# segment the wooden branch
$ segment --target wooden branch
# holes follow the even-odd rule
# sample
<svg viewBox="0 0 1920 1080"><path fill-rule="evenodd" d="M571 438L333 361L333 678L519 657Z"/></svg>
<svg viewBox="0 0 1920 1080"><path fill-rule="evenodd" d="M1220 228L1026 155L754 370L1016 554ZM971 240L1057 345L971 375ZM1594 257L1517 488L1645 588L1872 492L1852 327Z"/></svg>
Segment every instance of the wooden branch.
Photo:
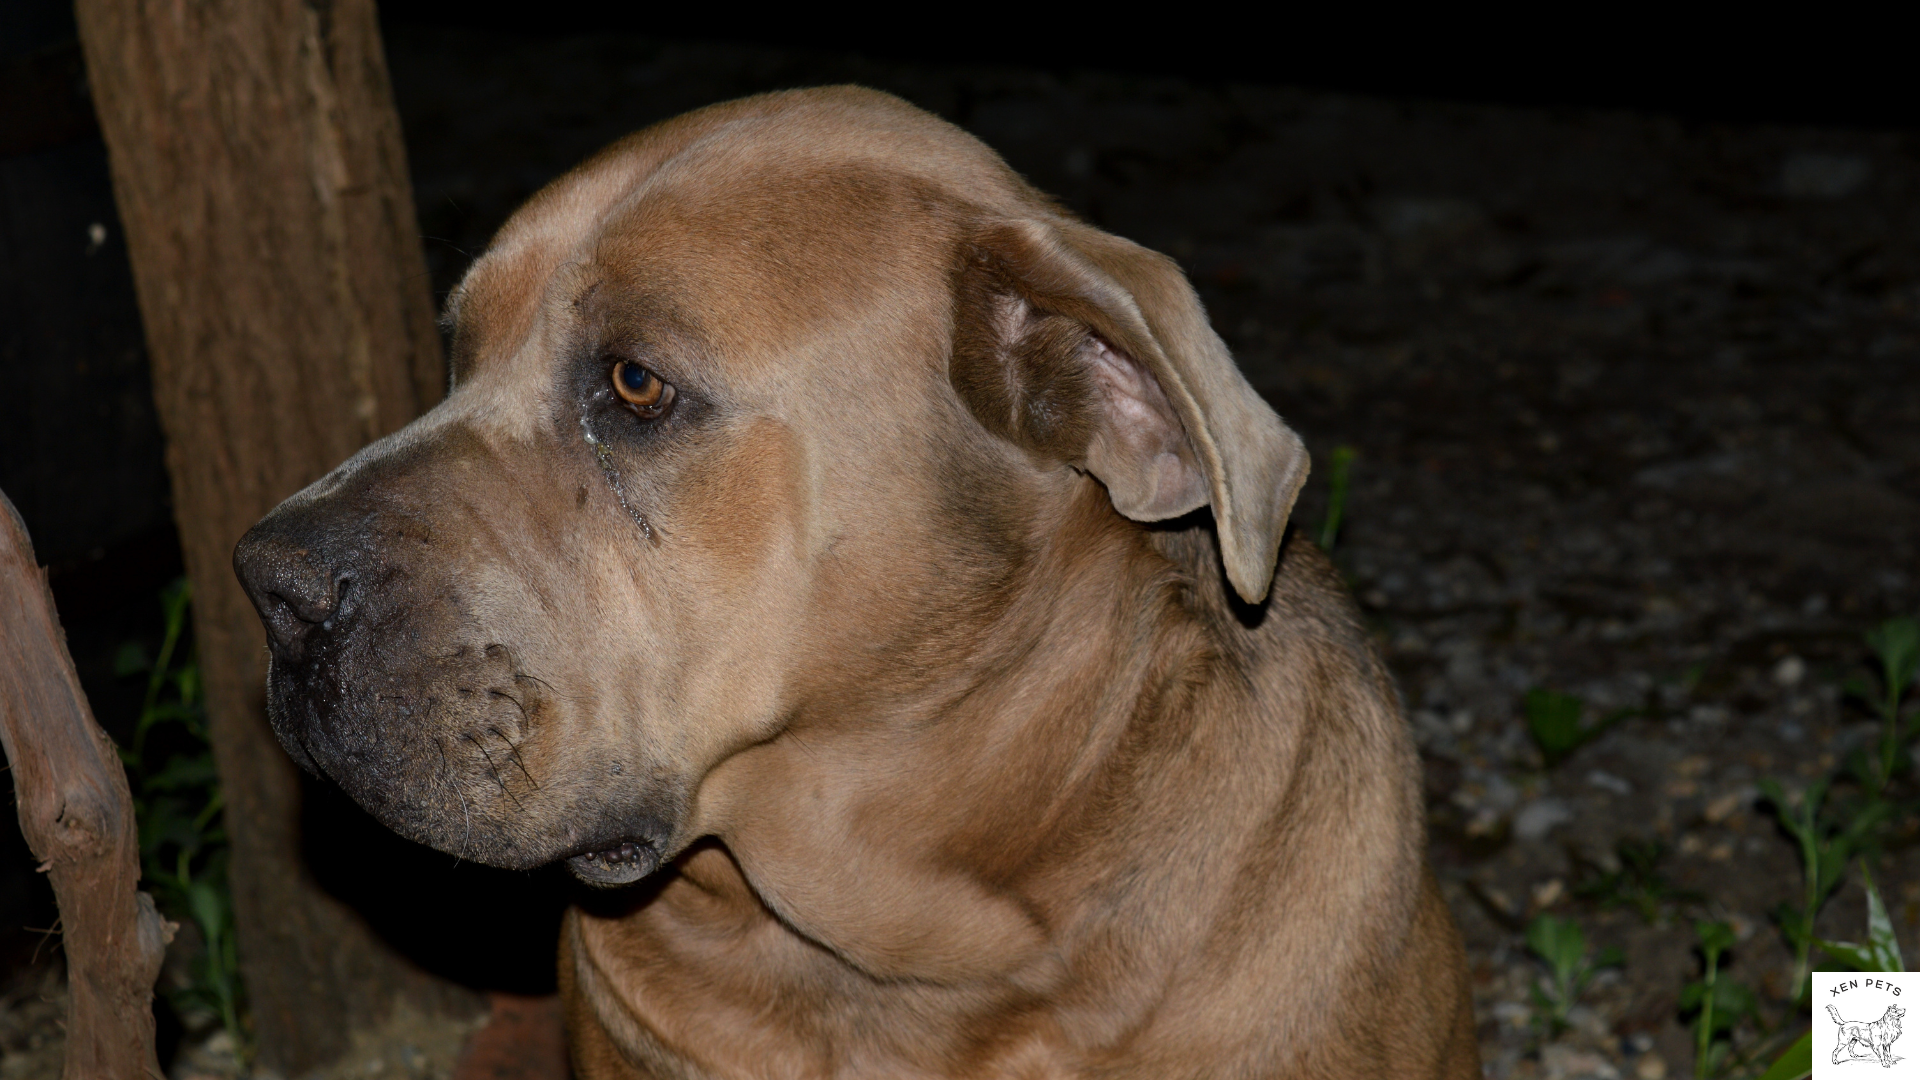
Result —
<svg viewBox="0 0 1920 1080"><path fill-rule="evenodd" d="M94 721L67 650L44 572L36 564L27 531L9 499L0 491L0 697L0 739L11 767L22 832L55 890L68 969L69 1007L63 1076L71 1079L161 1077L154 1046L152 990L174 927L159 915L147 893L136 891L140 874L137 833L126 774L111 742Z"/></svg>

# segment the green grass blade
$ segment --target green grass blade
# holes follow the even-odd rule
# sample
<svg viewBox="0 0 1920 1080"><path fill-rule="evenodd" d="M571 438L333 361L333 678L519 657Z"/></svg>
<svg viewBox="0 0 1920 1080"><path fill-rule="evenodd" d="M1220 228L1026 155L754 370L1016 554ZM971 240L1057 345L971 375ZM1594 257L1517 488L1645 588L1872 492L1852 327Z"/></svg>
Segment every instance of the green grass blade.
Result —
<svg viewBox="0 0 1920 1080"><path fill-rule="evenodd" d="M1916 667L1920 667L1920 623L1911 618L1900 617L1887 620L1865 635L1865 641L1881 662L1888 702L1895 708L1914 678Z"/></svg>
<svg viewBox="0 0 1920 1080"><path fill-rule="evenodd" d="M1868 970L1886 972L1905 972L1904 962L1888 913L1866 866L1863 861L1860 867L1867 896L1868 912L1867 947L1873 960L1879 965Z"/></svg>
<svg viewBox="0 0 1920 1080"><path fill-rule="evenodd" d="M1811 1030L1793 1044L1760 1076L1758 1080L1803 1080L1811 1075L1812 1061Z"/></svg>
<svg viewBox="0 0 1920 1080"><path fill-rule="evenodd" d="M1318 537L1318 546L1325 552L1330 553L1334 547L1342 520L1348 490L1350 466L1357 453L1351 446L1339 446L1331 452L1329 474L1329 495L1326 513Z"/></svg>

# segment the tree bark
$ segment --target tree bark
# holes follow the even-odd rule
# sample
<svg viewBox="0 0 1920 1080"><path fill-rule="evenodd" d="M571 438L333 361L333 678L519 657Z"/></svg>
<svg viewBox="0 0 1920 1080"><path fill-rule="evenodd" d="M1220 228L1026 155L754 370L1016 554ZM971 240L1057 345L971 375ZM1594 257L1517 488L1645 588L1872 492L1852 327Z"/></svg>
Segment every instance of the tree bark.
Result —
<svg viewBox="0 0 1920 1080"><path fill-rule="evenodd" d="M10 500L0 492L0 737L11 769L22 831L55 891L68 970L69 1004L63 1077L161 1077L155 1053L152 990L174 928L160 917L147 894L139 892L139 844L127 778L112 743L94 721L67 651L44 572L36 565L29 537Z"/></svg>
<svg viewBox="0 0 1920 1080"><path fill-rule="evenodd" d="M425 1012L480 1011L478 998L419 971L378 939L358 914L320 889L301 858L301 785L264 719L264 634L231 569L231 549L254 520L372 440L403 425L442 396L444 371L400 133L371 0L77 0L76 9L93 95L107 146L149 348L183 550L195 597L195 627L216 759L224 787L241 960L263 1063L289 1075L305 1072L348 1050L352 1031L377 1026L401 995Z"/></svg>

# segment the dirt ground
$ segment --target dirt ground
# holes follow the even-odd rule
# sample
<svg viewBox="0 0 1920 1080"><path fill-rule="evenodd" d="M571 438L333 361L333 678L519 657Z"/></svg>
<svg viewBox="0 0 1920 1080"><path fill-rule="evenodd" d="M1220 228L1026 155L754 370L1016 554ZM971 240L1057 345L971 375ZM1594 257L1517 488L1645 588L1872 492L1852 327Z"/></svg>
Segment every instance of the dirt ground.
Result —
<svg viewBox="0 0 1920 1080"><path fill-rule="evenodd" d="M1692 920L1717 917L1736 929L1727 974L1758 992L1763 1010L1737 1036L1743 1050L1803 1019L1785 1003L1792 961L1770 911L1800 894L1796 851L1756 799L1763 777L1795 787L1830 770L1877 729L1840 681L1866 664L1860 634L1886 616L1920 613L1920 143L1908 134L1716 127L1657 117L1414 102L1098 75L910 67L832 56L615 38L541 40L397 25L388 43L437 290L445 290L517 201L596 147L641 124L728 96L793 85L853 80L896 92L967 127L1089 220L1179 258L1250 379L1305 438L1320 464L1295 522L1319 527L1333 449L1354 448L1351 486L1336 552L1397 676L1426 758L1434 862L1470 948L1487 1076L1657 1079L1694 1069L1678 997L1699 970ZM1541 974L1521 930L1541 910L1577 920L1594 943L1623 948L1626 962L1596 980L1567 1033L1543 1044L1530 1027L1529 989ZM1537 686L1580 695L1590 720L1633 710L1595 741L1548 769L1522 722L1522 697ZM1920 947L1920 818L1907 814L1875 868L1905 947ZM1644 912L1601 887L1622 843L1659 843ZM1818 924L1826 937L1858 938L1865 909L1855 873ZM23 1040L1 1023L9 1078Z"/></svg>

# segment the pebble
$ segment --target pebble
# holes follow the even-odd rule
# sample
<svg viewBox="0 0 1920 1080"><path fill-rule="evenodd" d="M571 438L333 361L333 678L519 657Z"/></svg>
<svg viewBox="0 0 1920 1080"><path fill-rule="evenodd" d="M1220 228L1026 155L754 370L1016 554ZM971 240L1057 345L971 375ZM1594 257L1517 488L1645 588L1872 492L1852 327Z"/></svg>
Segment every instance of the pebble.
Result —
<svg viewBox="0 0 1920 1080"><path fill-rule="evenodd" d="M1541 1060L1543 1075L1554 1080L1619 1080L1621 1075L1617 1067L1596 1052L1579 1049L1556 1043L1542 1049Z"/></svg>
<svg viewBox="0 0 1920 1080"><path fill-rule="evenodd" d="M1722 795L1710 801L1702 811L1704 819L1709 823L1720 824L1742 810L1754 796L1754 790L1743 788Z"/></svg>
<svg viewBox="0 0 1920 1080"><path fill-rule="evenodd" d="M1634 790L1633 785L1624 778L1602 770L1594 769L1587 773L1585 780L1589 786L1605 790L1617 795L1624 796L1631 795Z"/></svg>
<svg viewBox="0 0 1920 1080"><path fill-rule="evenodd" d="M1541 798L1530 803L1521 809L1514 819L1513 826L1514 835L1521 840L1534 841L1544 839L1553 829L1574 819L1574 812L1564 803L1554 798Z"/></svg>

